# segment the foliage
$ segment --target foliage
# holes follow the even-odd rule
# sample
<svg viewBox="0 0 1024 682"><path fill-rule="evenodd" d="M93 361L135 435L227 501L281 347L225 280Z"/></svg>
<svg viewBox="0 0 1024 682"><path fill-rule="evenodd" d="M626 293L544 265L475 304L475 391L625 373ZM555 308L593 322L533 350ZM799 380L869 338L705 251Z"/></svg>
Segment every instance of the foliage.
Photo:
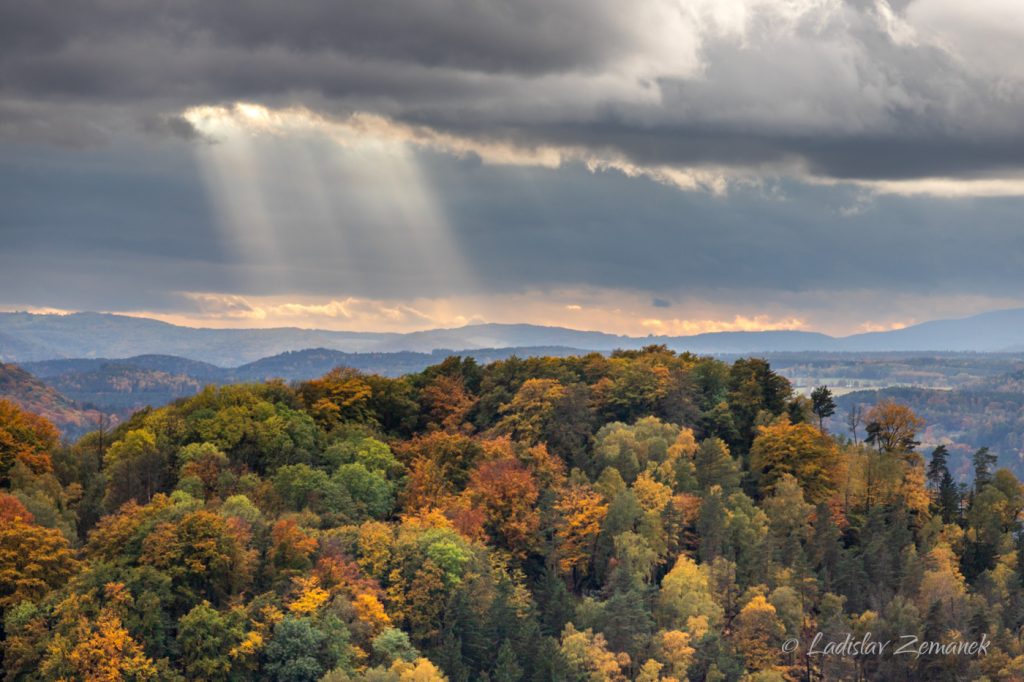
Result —
<svg viewBox="0 0 1024 682"><path fill-rule="evenodd" d="M1021 484L978 442L972 466L955 466L949 450L935 447L927 463L915 448L924 427L912 409L884 402L867 411L870 443L853 442L826 430L832 398L826 389L800 399L764 359L743 359L730 363L654 348L563 358L511 358L482 366L460 357L396 380L341 369L293 387L279 382L209 388L164 408L141 410L116 427L63 446L46 420L0 402L0 600L3 667L7 679L339 680L637 681L827 679L1014 679L1024 667L1019 637L1024 589ZM987 634L995 651L986 658L880 658L854 663L781 651L782 640L817 631L891 637L905 630L942 638Z"/></svg>

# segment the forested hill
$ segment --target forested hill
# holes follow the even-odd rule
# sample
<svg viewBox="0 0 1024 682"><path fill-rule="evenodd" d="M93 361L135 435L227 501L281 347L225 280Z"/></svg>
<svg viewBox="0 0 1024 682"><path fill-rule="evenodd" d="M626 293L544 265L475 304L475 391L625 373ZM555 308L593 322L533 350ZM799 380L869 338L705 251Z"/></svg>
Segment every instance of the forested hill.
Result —
<svg viewBox="0 0 1024 682"><path fill-rule="evenodd" d="M8 399L26 410L43 417L54 423L64 434L73 437L83 434L94 429L106 419L106 415L100 411L88 407L69 399L54 388L46 385L36 377L15 365L0 363L0 399Z"/></svg>
<svg viewBox="0 0 1024 682"><path fill-rule="evenodd" d="M287 352L233 368L226 368L174 356L146 355L122 359L75 358L23 363L22 368L32 373L69 404L73 402L106 413L124 416L145 407L160 407L176 399L194 395L206 385L264 381L272 379L303 381L322 375L334 368L343 366L362 371L391 377L420 372L431 365L439 363L451 354L448 350L429 353L400 352L388 353L348 353L325 349L308 349ZM552 347L526 348L479 349L462 353L482 363L513 357L561 356L581 353L573 349ZM78 436L85 432L64 419L59 424L66 433ZM17 398L17 394L7 394L0 385L0 396Z"/></svg>
<svg viewBox="0 0 1024 682"><path fill-rule="evenodd" d="M803 398L762 359L727 362L653 348L569 357L510 358L483 365L457 357L397 379L342 369L290 386L280 382L212 387L62 447L48 421L0 400L0 666L8 680L269 680L277 682L530 681L680 682L684 680L1019 679L1024 672L1024 555L1019 540L1024 491L1012 472L997 469L985 449L975 453L970 486L954 479L943 452L917 452L923 422L906 406L884 400L864 411L866 444L834 437L821 427L836 407L827 390ZM885 641L909 634L944 642L988 638L987 656L804 656L818 631L838 641L847 633ZM782 647L792 638L803 644L794 652Z"/></svg>

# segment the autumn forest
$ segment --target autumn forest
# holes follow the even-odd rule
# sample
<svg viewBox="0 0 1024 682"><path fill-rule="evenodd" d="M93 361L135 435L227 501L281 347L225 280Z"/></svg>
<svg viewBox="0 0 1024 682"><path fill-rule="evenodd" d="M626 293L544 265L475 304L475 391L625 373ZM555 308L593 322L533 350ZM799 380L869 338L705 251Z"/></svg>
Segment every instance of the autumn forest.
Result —
<svg viewBox="0 0 1024 682"><path fill-rule="evenodd" d="M925 425L907 406L882 401L867 411L856 439L825 430L836 404L826 386L803 398L762 359L742 359L729 363L654 347L605 355L504 360L485 365L455 356L420 373L390 379L339 368L314 381L215 387L64 444L48 421L0 400L0 599L3 673L6 680L187 680L540 682L569 681L1021 679L1024 674L1024 552L1019 521L1024 495L1017 479L980 448L969 484L952 478L942 450L919 452L916 435ZM809 649L814 634L883 640L910 634L929 641L988 640L987 655L817 656Z"/></svg>

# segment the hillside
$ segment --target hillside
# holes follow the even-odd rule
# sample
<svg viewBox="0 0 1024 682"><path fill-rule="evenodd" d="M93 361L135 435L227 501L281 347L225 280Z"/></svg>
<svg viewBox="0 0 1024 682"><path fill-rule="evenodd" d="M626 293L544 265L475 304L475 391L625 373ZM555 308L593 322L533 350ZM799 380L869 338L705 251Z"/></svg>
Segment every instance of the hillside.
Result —
<svg viewBox="0 0 1024 682"><path fill-rule="evenodd" d="M336 367L349 367L363 372L392 377L418 372L451 356L472 357L479 363L484 364L516 356L524 358L545 356L562 357L586 352L578 349L561 347L523 347L519 348L487 348L456 351L441 349L428 353L407 351L385 352L349 353L321 348L286 352L224 371L226 381L263 381L279 377L288 381L306 380L322 375Z"/></svg>
<svg viewBox="0 0 1024 682"><path fill-rule="evenodd" d="M102 412L84 407L16 365L0 363L0 398L11 400L30 412L46 417L56 425L66 437L73 438L96 428L104 417Z"/></svg>
<svg viewBox="0 0 1024 682"><path fill-rule="evenodd" d="M919 350L997 352L1018 352L1024 349L1024 308L984 313L963 319L939 320L920 323L903 329L854 335L842 339L842 349L850 351L910 351Z"/></svg>
<svg viewBox="0 0 1024 682"><path fill-rule="evenodd" d="M855 405L865 408L884 399L891 399L908 406L925 421L926 427L920 434L922 452L929 452L938 445L945 445L951 453L950 467L958 477L968 478L971 467L971 454L980 447L988 447L997 456L999 465L1006 467L1024 477L1024 391L995 391L966 388L943 390L912 387L891 387L885 389L852 392L837 398L839 408L831 423L834 431L850 434L846 422L850 408ZM858 435L864 437L863 424Z"/></svg>
<svg viewBox="0 0 1024 682"><path fill-rule="evenodd" d="M919 435L904 405L881 405L871 412L881 438L870 448L821 430L807 403L763 359L726 361L651 348L606 356L515 358L483 365L452 359L400 379L335 371L308 382L228 385L134 416L106 434L60 448L34 417L7 409L0 417L0 452L19 469L0 490L0 650L10 679L269 680L276 682L516 682L585 680L611 682L982 679L995 659L993 679L1016 680L1024 563L1018 545L1024 490L1012 472L935 463L938 476L926 481L924 458L907 446ZM970 656L830 658L785 649L782 641L806 641L807 633L863 630L875 640L964 620L965 637L991 637L991 659ZM315 351L276 358L281 368L334 359L329 352ZM974 478L970 494L957 483Z"/></svg>
<svg viewBox="0 0 1024 682"><path fill-rule="evenodd" d="M347 367L367 373L395 377L418 372L451 356L453 351L438 350L431 353L401 352L353 353L317 348L282 353L236 367L220 367L207 363L166 355L143 355L122 359L63 359L24 363L22 367L54 390L78 403L106 412L127 416L132 412L147 406L159 407L179 398L192 396L209 384L219 385L241 382L261 382L280 378L287 382L308 380L320 376L337 367ZM457 354L475 358L481 365L513 356L524 357L550 356L562 357L583 352L572 348L540 347L536 348L497 348L466 351Z"/></svg>
<svg viewBox="0 0 1024 682"><path fill-rule="evenodd" d="M198 392L205 385L282 379L289 383L318 377L339 366L392 378L419 372L453 354L473 358L482 365L515 356L526 358L542 356L559 357L583 354L587 351L562 347L524 347L520 348L494 348L455 352L446 350L423 353L409 351L352 353L321 348L290 351L235 367L223 367L173 356L145 355L121 359L66 359L24 363L22 367L68 398L96 409L125 416L144 406L157 407ZM1024 358L1019 354L935 353L887 353L785 352L756 354L769 360L800 392L807 393L814 387L825 383L839 394L862 390L907 387L948 389L953 388L1000 392L1019 389ZM744 356L742 352L720 356L731 360Z"/></svg>
<svg viewBox="0 0 1024 682"><path fill-rule="evenodd" d="M179 375L186 375L200 379L220 380L224 378L225 369L214 365L181 357L166 355L140 355L121 359L107 358L74 358L21 363L22 367L28 370L37 377L45 378L68 374L73 374L97 371L112 364L116 364Z"/></svg>
<svg viewBox="0 0 1024 682"><path fill-rule="evenodd" d="M73 372L47 377L45 381L61 393L78 402L101 410L125 415L147 406L161 406L179 398L193 395L208 383L224 383L201 377L194 377L187 374L174 374L160 370L138 367L128 363L106 362L88 371Z"/></svg>

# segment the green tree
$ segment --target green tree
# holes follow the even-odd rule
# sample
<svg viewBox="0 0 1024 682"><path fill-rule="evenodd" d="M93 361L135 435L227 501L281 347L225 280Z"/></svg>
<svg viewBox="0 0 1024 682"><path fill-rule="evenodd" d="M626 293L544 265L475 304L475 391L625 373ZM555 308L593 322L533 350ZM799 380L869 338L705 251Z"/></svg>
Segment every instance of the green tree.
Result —
<svg viewBox="0 0 1024 682"><path fill-rule="evenodd" d="M731 457L728 445L720 439L712 437L702 441L695 456L695 464L698 483L702 491L708 491L712 486L719 485L726 494L738 488L740 477L740 471L738 463Z"/></svg>
<svg viewBox="0 0 1024 682"><path fill-rule="evenodd" d="M804 545L809 536L810 525L809 520L814 507L805 501L803 491L795 478L786 473L779 481L772 496L765 501L763 506L769 520L770 537L774 545L774 558L783 566L795 566L804 556Z"/></svg>
<svg viewBox="0 0 1024 682"><path fill-rule="evenodd" d="M992 478L993 470L997 461L997 457L992 453L988 447L982 447L975 452L972 459L974 470L974 488L976 493L980 491L992 482Z"/></svg>
<svg viewBox="0 0 1024 682"><path fill-rule="evenodd" d="M157 493L169 488L171 464L157 446L156 437L149 429L138 429L127 432L124 437L111 445L104 458L104 473L107 483L104 505L109 510L115 509L128 500L135 500L143 504L147 502Z"/></svg>
<svg viewBox="0 0 1024 682"><path fill-rule="evenodd" d="M739 443L745 451L753 440L760 413L765 412L771 415L779 415L785 410L792 393L792 388L788 380L771 370L769 363L760 358L747 358L737 360L730 369L728 402L739 437Z"/></svg>
<svg viewBox="0 0 1024 682"><path fill-rule="evenodd" d="M596 433L591 473L601 472L607 467L615 468L627 483L632 483L640 473L646 470L650 464L656 464L666 461L669 449L675 441L680 431L678 427L671 424L665 424L655 417L646 417L631 425L615 422L605 425Z"/></svg>
<svg viewBox="0 0 1024 682"><path fill-rule="evenodd" d="M216 610L204 601L194 607L178 621L177 641L181 654L181 667L190 679L199 679L211 681L230 679L232 663L228 652L242 639L241 628Z"/></svg>
<svg viewBox="0 0 1024 682"><path fill-rule="evenodd" d="M411 662L417 659L420 654L412 645L407 634L403 631L393 627L389 627L380 632L371 642L375 658L380 662L389 665L395 661L400 660Z"/></svg>
<svg viewBox="0 0 1024 682"><path fill-rule="evenodd" d="M837 407L832 392L825 384L814 389L811 393L812 411L819 421L819 430L824 432L824 420L834 415Z"/></svg>
<svg viewBox="0 0 1024 682"><path fill-rule="evenodd" d="M518 682L522 679L523 669L517 662L515 653L509 640L505 639L498 651L494 670L491 679L495 682Z"/></svg>
<svg viewBox="0 0 1024 682"><path fill-rule="evenodd" d="M379 472L369 470L360 462L340 466L330 479L354 504L353 515L358 519L369 517L380 519L386 518L392 511L394 504L394 484L390 482Z"/></svg>
<svg viewBox="0 0 1024 682"><path fill-rule="evenodd" d="M273 635L265 650L266 663L264 668L269 677L277 682L315 682L326 670L319 654L326 638L323 632L316 628L309 618L296 618L288 616L274 626Z"/></svg>
<svg viewBox="0 0 1024 682"><path fill-rule="evenodd" d="M948 451L944 445L939 445L933 450L926 474L928 485L931 490L933 511L940 515L944 523L951 523L958 519L960 502L958 489L947 466Z"/></svg>

